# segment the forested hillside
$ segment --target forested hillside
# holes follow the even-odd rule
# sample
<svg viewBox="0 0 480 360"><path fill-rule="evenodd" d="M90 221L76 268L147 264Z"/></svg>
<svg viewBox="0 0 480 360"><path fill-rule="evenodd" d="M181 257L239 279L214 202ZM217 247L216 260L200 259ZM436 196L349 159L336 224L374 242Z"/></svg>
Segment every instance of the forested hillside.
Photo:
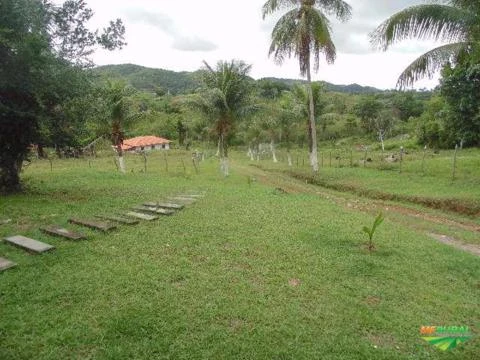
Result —
<svg viewBox="0 0 480 360"><path fill-rule="evenodd" d="M96 67L94 73L104 78L125 80L135 88L142 91L163 91L168 92L173 95L193 92L199 85L198 72L178 72L161 69L150 68L132 64L123 64L119 65L108 65ZM355 84L343 85L338 85L327 82L323 82L326 91L355 94L377 93L382 92L382 90L372 87ZM296 79L288 79L270 77L261 79L284 84L289 88L298 83L304 83L304 80Z"/></svg>
<svg viewBox="0 0 480 360"><path fill-rule="evenodd" d="M156 91L164 91L174 95L184 93L191 93L200 85L196 77L195 72L177 72L161 69L154 69L132 64L123 64L121 65L109 65L97 67L93 71L102 78L115 79L123 79L138 90L155 92Z"/></svg>

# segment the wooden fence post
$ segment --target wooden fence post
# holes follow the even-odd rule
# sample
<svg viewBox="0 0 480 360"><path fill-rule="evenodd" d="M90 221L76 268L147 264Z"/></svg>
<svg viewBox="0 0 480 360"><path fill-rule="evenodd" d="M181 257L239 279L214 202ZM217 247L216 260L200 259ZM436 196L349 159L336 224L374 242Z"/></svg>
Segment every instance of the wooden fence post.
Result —
<svg viewBox="0 0 480 360"><path fill-rule="evenodd" d="M425 145L424 148L422 162L422 174L425 175L425 162L427 147L427 145Z"/></svg>
<svg viewBox="0 0 480 360"><path fill-rule="evenodd" d="M455 147L454 157L453 164L453 168L452 181L454 181L455 180L456 172L457 153L458 151L458 144L456 144Z"/></svg>
<svg viewBox="0 0 480 360"><path fill-rule="evenodd" d="M402 173L403 156L404 150L404 149L402 145L400 148L400 174Z"/></svg>

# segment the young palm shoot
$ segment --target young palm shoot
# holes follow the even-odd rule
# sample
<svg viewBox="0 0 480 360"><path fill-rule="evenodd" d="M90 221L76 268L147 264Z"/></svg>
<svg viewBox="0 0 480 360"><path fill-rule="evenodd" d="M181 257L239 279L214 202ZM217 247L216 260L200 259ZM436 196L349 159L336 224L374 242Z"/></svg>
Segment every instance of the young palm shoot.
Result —
<svg viewBox="0 0 480 360"><path fill-rule="evenodd" d="M373 243L373 237L378 226L383 222L384 218L382 213L379 213L375 219L373 224L371 228L366 227L365 225L362 230L368 235L369 239L368 245L368 249L369 251L373 251L375 249L375 245Z"/></svg>

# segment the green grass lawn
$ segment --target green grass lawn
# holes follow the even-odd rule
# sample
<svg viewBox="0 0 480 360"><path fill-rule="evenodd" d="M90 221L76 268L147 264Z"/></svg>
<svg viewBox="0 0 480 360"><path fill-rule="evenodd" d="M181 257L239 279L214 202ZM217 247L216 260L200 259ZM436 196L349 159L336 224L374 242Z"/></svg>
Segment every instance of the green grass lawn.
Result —
<svg viewBox="0 0 480 360"><path fill-rule="evenodd" d="M187 152L169 156L167 173L164 158L159 153L148 158L147 173L143 173L143 159L131 156L127 160L128 173L123 176L116 172L112 159L54 161L52 171L47 160L34 162L23 173L27 188L24 194L0 198L0 219L11 218L11 223L0 226L0 236L24 234L57 246L54 252L42 255L29 255L6 244L0 244L0 255L18 263L17 268L0 273L0 359L366 359L477 359L480 352L480 263L477 257L439 243L424 235L398 225L387 218L374 236L377 251L370 253L363 247L366 239L360 228L374 221L370 215L340 207L329 201L308 194L285 194L267 186L247 181L245 175L233 168L230 178L222 179L214 159L202 162L198 175L193 168ZM86 231L90 240L75 243L41 234L37 227L49 224L66 225L70 216L91 217L96 214L118 211L143 202L186 191L206 192L205 198L172 216L130 227L124 226L108 234ZM468 325L475 335L471 340L453 350L442 352L421 339L418 330L424 325Z"/></svg>

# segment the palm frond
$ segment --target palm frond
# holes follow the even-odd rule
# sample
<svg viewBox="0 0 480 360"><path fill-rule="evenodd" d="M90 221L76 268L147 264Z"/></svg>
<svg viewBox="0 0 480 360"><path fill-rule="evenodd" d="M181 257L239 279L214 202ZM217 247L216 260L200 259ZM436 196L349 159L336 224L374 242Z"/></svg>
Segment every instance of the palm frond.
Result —
<svg viewBox="0 0 480 360"><path fill-rule="evenodd" d="M436 72L449 62L455 63L459 54L470 51L471 43L461 42L462 43L457 43L440 46L422 55L409 65L401 74L397 82L397 87L402 89L410 86L418 80L427 77L431 78Z"/></svg>
<svg viewBox="0 0 480 360"><path fill-rule="evenodd" d="M380 49L385 50L391 45L406 39L415 38L423 40L427 39L431 39L439 41L453 42L466 41L468 37L469 29L474 20L474 13L457 7L437 4L428 4L426 5L412 6L393 15L379 26L370 34L370 38L372 45Z"/></svg>
<svg viewBox="0 0 480 360"><path fill-rule="evenodd" d="M480 7L480 2L477 0L448 0L448 3L452 5L453 6L468 10L474 11L478 11Z"/></svg>
<svg viewBox="0 0 480 360"><path fill-rule="evenodd" d="M247 107L250 103L250 97L251 88L248 76L251 66L242 61L234 60L229 61L219 61L214 68L204 61L204 66L200 73L200 78L203 86L198 93L185 98L184 104L200 111L204 114L214 123L217 134L224 133L231 127L236 119L243 116L251 110Z"/></svg>
<svg viewBox="0 0 480 360"><path fill-rule="evenodd" d="M330 15L335 15L339 20L344 21L348 20L351 16L352 9L349 4L342 0L314 0L312 5L324 11ZM267 0L262 7L262 17L264 20L266 16L281 10L286 9L290 9L294 7L299 7L307 5L303 4L301 0Z"/></svg>
<svg viewBox="0 0 480 360"><path fill-rule="evenodd" d="M290 8L294 6L298 5L299 1L297 0L267 0L263 6L262 7L262 17L264 20L266 16L271 14L275 12L286 8Z"/></svg>
<svg viewBox="0 0 480 360"><path fill-rule="evenodd" d="M317 70L319 65L320 54L324 54L328 63L333 63L336 56L336 51L330 33L330 23L324 14L320 11L312 7L303 7L305 8L295 9L288 12L279 19L272 32L272 42L269 51L269 55L273 54L276 64L282 64L285 59L293 55L299 59L300 71L301 75L305 75L310 65L312 52L314 56L314 69Z"/></svg>
<svg viewBox="0 0 480 360"><path fill-rule="evenodd" d="M317 10L313 9L311 18L312 22L311 26L313 31L312 44L314 56L314 71L318 71L321 52L325 57L328 64L333 64L336 58L336 49L334 44L331 38L331 29L330 24L328 20L324 14Z"/></svg>
<svg viewBox="0 0 480 360"><path fill-rule="evenodd" d="M298 10L294 9L286 13L279 19L274 28L271 35L272 41L269 50L269 55L274 55L274 59L277 64L282 64L286 58L291 56L295 51L296 46L297 30L297 24Z"/></svg>
<svg viewBox="0 0 480 360"><path fill-rule="evenodd" d="M350 5L344 1L340 0L315 0L315 6L323 10L327 14L331 15L335 15L339 20L344 21L348 20L351 16L352 12L352 9Z"/></svg>

